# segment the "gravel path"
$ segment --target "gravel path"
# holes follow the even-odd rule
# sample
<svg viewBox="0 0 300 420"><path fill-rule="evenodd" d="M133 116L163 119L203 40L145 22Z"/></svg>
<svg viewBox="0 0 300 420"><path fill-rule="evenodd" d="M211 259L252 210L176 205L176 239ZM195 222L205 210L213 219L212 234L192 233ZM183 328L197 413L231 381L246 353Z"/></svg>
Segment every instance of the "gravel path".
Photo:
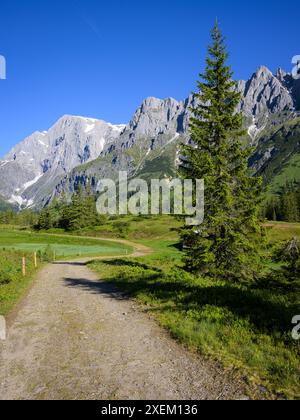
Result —
<svg viewBox="0 0 300 420"><path fill-rule="evenodd" d="M50 265L41 270L34 285L9 323L7 340L0 343L0 399L28 399L33 400L60 399L130 399L237 399L244 398L244 385L213 364L186 350L169 337L150 317L143 307L123 295L111 284L100 282L96 274L87 269L86 260L78 261L62 262ZM134 255L140 255L148 251L139 247Z"/></svg>

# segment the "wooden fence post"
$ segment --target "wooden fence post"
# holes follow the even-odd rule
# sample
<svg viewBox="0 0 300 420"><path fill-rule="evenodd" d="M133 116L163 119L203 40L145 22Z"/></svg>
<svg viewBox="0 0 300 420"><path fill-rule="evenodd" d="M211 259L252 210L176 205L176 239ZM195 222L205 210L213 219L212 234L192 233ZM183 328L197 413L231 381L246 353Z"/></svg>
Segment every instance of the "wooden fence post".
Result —
<svg viewBox="0 0 300 420"><path fill-rule="evenodd" d="M24 256L22 259L22 272L23 276L26 276L26 259Z"/></svg>
<svg viewBox="0 0 300 420"><path fill-rule="evenodd" d="M37 254L38 253L34 252L34 265L36 269L37 267Z"/></svg>

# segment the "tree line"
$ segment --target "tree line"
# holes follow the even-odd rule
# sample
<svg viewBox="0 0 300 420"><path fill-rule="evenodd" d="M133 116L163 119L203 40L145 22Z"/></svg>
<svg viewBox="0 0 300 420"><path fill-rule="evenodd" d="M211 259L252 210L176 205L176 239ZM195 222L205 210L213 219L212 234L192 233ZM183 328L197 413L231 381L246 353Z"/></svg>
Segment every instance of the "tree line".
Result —
<svg viewBox="0 0 300 420"><path fill-rule="evenodd" d="M12 209L9 209L5 211L0 211L0 224L5 225L11 225L27 227L33 227L37 222L39 217L37 211L28 209L26 209L20 212L18 212Z"/></svg>
<svg viewBox="0 0 300 420"><path fill-rule="evenodd" d="M96 210L96 197L88 187L86 191L80 188L73 194L71 200L67 200L65 195L53 199L50 205L40 210L40 211L28 209L18 212L11 209L0 212L0 224L28 227L38 230L63 229L67 231L74 231L103 224L105 217L98 214Z"/></svg>
<svg viewBox="0 0 300 420"><path fill-rule="evenodd" d="M64 194L58 199L55 198L49 206L41 210L36 224L35 225L35 229L40 230L47 230L55 228L63 229L67 231L75 231L90 227L92 227L103 224L104 220L104 217L98 214L96 208L96 197L89 187L85 190L80 187L73 195L70 202L68 202Z"/></svg>
<svg viewBox="0 0 300 420"><path fill-rule="evenodd" d="M300 222L300 186L296 184L287 184L280 195L272 196L272 198L268 199L264 205L262 210L264 218L271 221L283 221L293 223Z"/></svg>

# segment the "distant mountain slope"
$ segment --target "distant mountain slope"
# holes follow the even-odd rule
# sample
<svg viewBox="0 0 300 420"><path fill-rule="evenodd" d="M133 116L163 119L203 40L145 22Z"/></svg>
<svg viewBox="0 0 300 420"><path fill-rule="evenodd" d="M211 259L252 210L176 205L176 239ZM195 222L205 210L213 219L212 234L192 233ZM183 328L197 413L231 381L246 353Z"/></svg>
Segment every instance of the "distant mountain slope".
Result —
<svg viewBox="0 0 300 420"><path fill-rule="evenodd" d="M0 211L6 211L12 209L14 209L14 206L10 204L6 201L5 200L4 198L0 196Z"/></svg>
<svg viewBox="0 0 300 420"><path fill-rule="evenodd" d="M47 132L36 132L12 149L0 163L0 176L3 181L0 187L0 192L9 202L27 206L34 204L39 191L38 186L47 191L51 189L56 178L69 172L76 166L95 159L99 156L107 140L112 141L118 137L125 126L115 126L99 120L81 117L64 116Z"/></svg>
<svg viewBox="0 0 300 420"><path fill-rule="evenodd" d="M161 100L154 98L149 98L144 101L122 133L117 141L106 145L99 159L84 166L76 168L62 179L57 189L57 194L64 192L71 195L79 184L86 185L89 181L94 189L99 180L106 176L117 180L119 170L127 170L130 176L139 176L147 179L165 176L175 176L176 172L177 151L176 146L180 143L188 140L188 127L190 116L190 107L193 103L192 95L184 102L178 102L173 99ZM289 124L293 127L292 121L297 117L295 90L286 86L286 78L289 76L280 69L275 77L266 67L262 67L246 82L239 82L238 87L243 93L240 109L245 117L245 124L248 130L248 138L244 140L252 143L257 151L251 160L252 172L264 176L266 183L271 181L272 175L268 176L267 172L268 164L275 175L274 166L279 174L283 164L290 158L283 145L273 137L283 123ZM297 148L290 146L291 153L296 153ZM268 150L272 148L273 154Z"/></svg>
<svg viewBox="0 0 300 420"><path fill-rule="evenodd" d="M190 108L194 103L191 95L186 101L177 101L171 98L163 100L150 97L143 102L127 125L114 126L103 121L82 117L64 116L47 132L35 133L16 146L0 163L0 193L7 201L26 207L34 206L39 207L46 205L54 195L58 195L64 192L70 196L79 184L86 185L90 183L95 190L100 178L116 178L120 170L127 170L130 177L138 174L170 176L175 173L177 157L176 145L189 139L188 127L191 114ZM300 84L281 69L275 75L263 65L246 81L239 81L237 88L243 93L239 109L245 115L245 125L249 134L245 141L250 142L256 149L251 164L253 173L262 174L267 182L271 182L298 152L298 121L300 101Z"/></svg>
<svg viewBox="0 0 300 420"><path fill-rule="evenodd" d="M287 183L296 182L300 182L300 116L292 119L287 119L282 123L271 127L271 129L265 130L262 134L256 152L251 160L251 164L256 173L263 176L266 184L270 184L270 191L278 194Z"/></svg>

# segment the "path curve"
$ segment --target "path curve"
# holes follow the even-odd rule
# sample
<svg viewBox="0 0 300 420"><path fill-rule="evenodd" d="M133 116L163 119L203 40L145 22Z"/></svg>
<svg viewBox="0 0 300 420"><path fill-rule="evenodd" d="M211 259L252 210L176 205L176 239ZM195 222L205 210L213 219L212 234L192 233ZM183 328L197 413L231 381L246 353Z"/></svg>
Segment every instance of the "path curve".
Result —
<svg viewBox="0 0 300 420"><path fill-rule="evenodd" d="M229 376L221 368L186 350L169 337L147 313L144 308L117 290L113 284L100 281L97 275L87 268L86 259L58 262L47 266L39 272L36 281L20 307L8 329L8 336L6 342L0 342L0 399L25 400L57 400L142 399L180 399L237 399L244 398L244 384L237 379ZM139 256L149 252L149 248L136 245L134 255Z"/></svg>
<svg viewBox="0 0 300 420"><path fill-rule="evenodd" d="M121 257L123 258L124 256L129 257L141 257L146 256L153 253L153 249L147 246L137 243L131 241L126 239L116 238L112 238L114 239L104 237L86 236L72 235L60 234L56 234L44 233L44 235L48 236L64 238L68 238L68 239L72 238L84 240L85 239L89 239L97 241L117 243L129 246L129 247L133 248L133 253L127 255L123 254L119 256L112 256L108 257L104 256L96 257L89 257L83 258L79 257L71 260L80 260L85 262L93 260L110 259L115 259Z"/></svg>

